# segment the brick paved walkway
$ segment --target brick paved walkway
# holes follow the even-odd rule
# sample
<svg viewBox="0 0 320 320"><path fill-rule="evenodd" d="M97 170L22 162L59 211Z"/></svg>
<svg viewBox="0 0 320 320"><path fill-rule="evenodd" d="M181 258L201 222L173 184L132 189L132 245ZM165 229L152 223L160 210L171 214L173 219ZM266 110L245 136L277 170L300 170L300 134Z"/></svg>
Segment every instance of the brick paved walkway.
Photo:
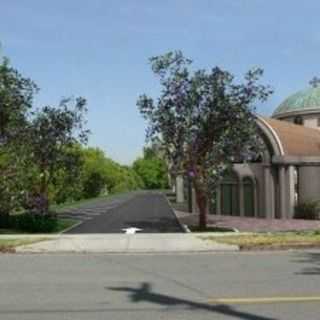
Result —
<svg viewBox="0 0 320 320"><path fill-rule="evenodd" d="M222 216L208 215L208 225L215 225L221 227L235 228L240 231L245 232L261 232L276 231L307 230L313 230L320 229L320 220L308 220L288 219L284 220L278 219L268 219L239 217L227 216ZM178 218L181 223L187 225L192 226L196 226L198 223L198 215L179 211L175 211Z"/></svg>

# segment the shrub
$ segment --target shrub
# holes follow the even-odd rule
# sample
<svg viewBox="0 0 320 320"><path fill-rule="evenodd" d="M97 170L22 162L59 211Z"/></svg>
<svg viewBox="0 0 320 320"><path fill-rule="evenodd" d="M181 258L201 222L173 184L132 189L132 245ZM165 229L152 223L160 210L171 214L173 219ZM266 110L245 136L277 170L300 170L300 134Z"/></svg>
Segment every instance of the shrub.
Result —
<svg viewBox="0 0 320 320"><path fill-rule="evenodd" d="M93 198L99 196L105 188L106 183L105 178L100 172L91 172L88 176L83 183L83 194L84 198Z"/></svg>
<svg viewBox="0 0 320 320"><path fill-rule="evenodd" d="M165 161L156 157L151 158L142 158L138 159L134 162L133 167L134 171L140 176L146 189L164 189L168 187L168 171L167 166Z"/></svg>
<svg viewBox="0 0 320 320"><path fill-rule="evenodd" d="M130 189L126 182L122 182L118 184L112 189L112 193L119 193L128 192Z"/></svg>
<svg viewBox="0 0 320 320"><path fill-rule="evenodd" d="M57 229L58 222L57 217L52 214L43 215L35 214L25 213L20 215L10 216L10 227L14 229L34 233L41 233L52 232Z"/></svg>
<svg viewBox="0 0 320 320"><path fill-rule="evenodd" d="M10 224L10 218L9 214L1 213L0 214L0 228L8 228Z"/></svg>
<svg viewBox="0 0 320 320"><path fill-rule="evenodd" d="M315 220L320 219L320 201L318 200L315 200L311 201L306 201L297 205L295 208L295 213L294 217L297 219L302 219Z"/></svg>

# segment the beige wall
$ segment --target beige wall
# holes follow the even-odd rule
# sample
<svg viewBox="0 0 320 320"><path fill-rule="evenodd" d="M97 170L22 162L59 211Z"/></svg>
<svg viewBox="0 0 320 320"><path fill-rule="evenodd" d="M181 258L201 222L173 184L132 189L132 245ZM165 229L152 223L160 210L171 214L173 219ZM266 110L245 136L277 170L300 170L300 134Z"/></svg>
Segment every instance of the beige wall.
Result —
<svg viewBox="0 0 320 320"><path fill-rule="evenodd" d="M262 163L251 163L249 164L236 164L233 168L241 181L245 177L253 177L256 182L256 194L255 203L257 207L255 215L262 218L293 218L294 214L295 197L294 196L295 192L294 183L295 179L294 166L286 164L277 166L275 165L268 166ZM312 165L299 166L299 177L298 181L299 203L312 200L320 200L320 166ZM240 183L239 206L243 205L243 201L241 201L241 188L242 184ZM220 196L218 196L217 211L218 215L220 212ZM240 208L240 215L244 214ZM194 211L196 211L196 206L193 207Z"/></svg>
<svg viewBox="0 0 320 320"><path fill-rule="evenodd" d="M265 192L264 173L264 168L262 164L263 163L252 163L248 165L254 174L256 180L257 194L257 211L258 217L265 217L266 214L265 209L265 201L264 196Z"/></svg>
<svg viewBox="0 0 320 320"><path fill-rule="evenodd" d="M318 116L314 116L314 115L312 116L303 116L303 118L304 124L302 124L306 127L312 128L319 129L318 124Z"/></svg>
<svg viewBox="0 0 320 320"><path fill-rule="evenodd" d="M301 203L306 201L315 200L320 200L320 167L318 166L305 166L299 168L299 202Z"/></svg>
<svg viewBox="0 0 320 320"><path fill-rule="evenodd" d="M318 129L320 129L320 128L318 125L318 118L320 118L320 114L310 114L304 115L302 114L300 115L303 119L303 125L306 127ZM293 123L294 123L294 119L297 115L293 116L290 116L283 118L280 119L283 120Z"/></svg>

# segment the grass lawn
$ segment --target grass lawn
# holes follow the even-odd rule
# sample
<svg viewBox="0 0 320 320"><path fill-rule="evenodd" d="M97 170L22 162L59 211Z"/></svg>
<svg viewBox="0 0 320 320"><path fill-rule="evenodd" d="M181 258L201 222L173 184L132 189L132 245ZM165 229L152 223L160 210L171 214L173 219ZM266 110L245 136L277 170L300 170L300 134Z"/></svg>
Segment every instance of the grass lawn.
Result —
<svg viewBox="0 0 320 320"><path fill-rule="evenodd" d="M58 218L58 224L56 230L53 231L53 233L59 233L71 227L79 222L79 220L69 219L64 219Z"/></svg>
<svg viewBox="0 0 320 320"><path fill-rule="evenodd" d="M48 240L45 238L29 239L25 239L22 238L18 239L0 239L0 252L14 252L15 247L23 245L26 245L41 241Z"/></svg>
<svg viewBox="0 0 320 320"><path fill-rule="evenodd" d="M70 209L80 207L81 205L93 202L97 200L106 199L108 199L112 196L105 195L107 196L102 196L95 198L88 199L84 199L77 201L69 202L57 205L54 205L50 206L50 210L54 211L55 212L60 212L66 209Z"/></svg>
<svg viewBox="0 0 320 320"><path fill-rule="evenodd" d="M221 243L237 245L242 249L246 250L255 249L282 249L305 247L320 247L320 229L319 231L293 232L270 233L252 234L239 234L223 236L205 236L201 237L202 239L209 240Z"/></svg>
<svg viewBox="0 0 320 320"><path fill-rule="evenodd" d="M60 212L66 209L70 209L77 208L85 204L88 204L96 201L101 200L107 199L110 200L115 197L128 194L130 192L123 192L125 193L120 193L107 195L103 195L95 198L85 199L84 199L77 201L62 203L64 204L54 205L50 206L50 210L54 211L59 213Z"/></svg>

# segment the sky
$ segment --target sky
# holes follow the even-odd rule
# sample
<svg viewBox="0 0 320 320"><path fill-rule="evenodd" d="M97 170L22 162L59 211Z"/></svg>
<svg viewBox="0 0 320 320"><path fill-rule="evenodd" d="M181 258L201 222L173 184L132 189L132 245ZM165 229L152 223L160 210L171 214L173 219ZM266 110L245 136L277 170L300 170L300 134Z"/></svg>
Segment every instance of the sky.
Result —
<svg viewBox="0 0 320 320"><path fill-rule="evenodd" d="M123 164L131 164L141 153L145 140L146 125L136 106L137 97L143 92L156 98L160 91L159 83L152 73L148 61L149 57L175 50L182 50L185 55L194 61L194 67L209 69L217 65L240 77L251 67L259 66L266 70L262 82L272 86L274 94L265 104L257 106L259 114L268 115L289 95L306 87L313 76L320 76L320 22L319 18L320 0L161 0L46 0L0 0L0 40L3 54L9 57L12 65L24 75L34 80L41 89L35 100L35 106L57 105L62 97L82 96L88 99L88 126L92 133L88 144L102 148L108 156Z"/></svg>

